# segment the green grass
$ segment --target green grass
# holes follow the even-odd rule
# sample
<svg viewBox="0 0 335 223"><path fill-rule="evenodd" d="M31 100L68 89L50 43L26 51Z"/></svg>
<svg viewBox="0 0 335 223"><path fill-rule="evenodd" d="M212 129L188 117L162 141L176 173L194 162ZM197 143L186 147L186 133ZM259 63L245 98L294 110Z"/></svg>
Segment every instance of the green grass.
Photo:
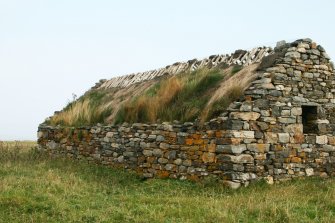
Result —
<svg viewBox="0 0 335 223"><path fill-rule="evenodd" d="M243 67L242 65L234 65L232 69L231 74L233 74L233 75L237 73L244 68Z"/></svg>
<svg viewBox="0 0 335 223"><path fill-rule="evenodd" d="M223 113L225 110L230 104L231 103L239 99L243 94L243 89L239 86L235 86L228 91L225 96L220 98L220 99L215 101L211 107L209 111L209 113L207 117L207 121L212 118L214 117L218 117L221 113Z"/></svg>
<svg viewBox="0 0 335 223"><path fill-rule="evenodd" d="M108 118L112 111L112 107L105 105L110 98L110 93L105 90L93 90L88 92L77 100L69 103L61 112L51 117L51 119L46 121L46 125L47 124L55 126L57 125L78 127L94 125L100 123L105 123L105 120Z"/></svg>
<svg viewBox="0 0 335 223"><path fill-rule="evenodd" d="M233 191L213 182L205 183L195 183L184 181L155 179L146 181L131 173L120 170L63 159L51 159L35 150L24 149L21 144L14 145L0 144L0 222L135 222L334 222L335 216L335 180L314 178L304 179L287 182L271 186L261 183L255 184L248 187Z"/></svg>
<svg viewBox="0 0 335 223"><path fill-rule="evenodd" d="M124 105L119 111L115 119L115 123L119 124L123 122L128 122L132 123L137 122L149 122L153 123L159 120L164 121L172 121L177 120L182 122L193 121L198 118L215 90L219 86L225 75L223 71L218 69L202 69L192 72L186 72L160 81L138 97Z"/></svg>

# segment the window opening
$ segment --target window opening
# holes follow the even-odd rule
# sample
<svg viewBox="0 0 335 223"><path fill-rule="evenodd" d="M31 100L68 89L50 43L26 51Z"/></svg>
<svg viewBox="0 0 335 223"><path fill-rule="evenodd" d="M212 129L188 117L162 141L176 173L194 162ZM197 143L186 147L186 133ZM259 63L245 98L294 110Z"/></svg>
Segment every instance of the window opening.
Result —
<svg viewBox="0 0 335 223"><path fill-rule="evenodd" d="M317 123L316 124L317 118L317 106L302 106L302 116L303 132L306 133L312 133L317 134L318 130Z"/></svg>

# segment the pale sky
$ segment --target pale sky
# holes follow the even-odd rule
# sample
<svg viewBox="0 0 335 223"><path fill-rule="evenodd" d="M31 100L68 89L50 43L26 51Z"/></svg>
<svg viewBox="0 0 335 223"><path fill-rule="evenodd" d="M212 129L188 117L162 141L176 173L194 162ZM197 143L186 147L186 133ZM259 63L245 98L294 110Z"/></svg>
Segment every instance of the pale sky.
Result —
<svg viewBox="0 0 335 223"><path fill-rule="evenodd" d="M61 110L72 97L72 92L80 96L100 79L163 67L174 62L206 57L210 55L230 53L238 49L250 49L257 46L274 46L277 41L282 40L292 41L301 38L309 37L323 46L331 57L335 57L334 25L335 19L335 0L283 0L279 1L259 0L220 1L216 0L178 0L161 1L153 0L119 0L0 0L0 99L1 103L0 116L0 140L35 140L38 125L56 110Z"/></svg>

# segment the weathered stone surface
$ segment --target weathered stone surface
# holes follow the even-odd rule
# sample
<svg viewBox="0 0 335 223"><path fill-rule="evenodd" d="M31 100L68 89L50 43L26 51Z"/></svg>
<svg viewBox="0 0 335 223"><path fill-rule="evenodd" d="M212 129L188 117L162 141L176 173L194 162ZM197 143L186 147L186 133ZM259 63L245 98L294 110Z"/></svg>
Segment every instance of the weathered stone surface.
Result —
<svg viewBox="0 0 335 223"><path fill-rule="evenodd" d="M311 73L305 72L303 75L303 77L308 78L313 78L314 77L313 73Z"/></svg>
<svg viewBox="0 0 335 223"><path fill-rule="evenodd" d="M235 154L239 154L246 150L246 145L244 144L240 144L242 145L217 145L216 150L217 153L224 153Z"/></svg>
<svg viewBox="0 0 335 223"><path fill-rule="evenodd" d="M159 157L163 155L163 153L161 149L153 149L153 152L152 152L154 156Z"/></svg>
<svg viewBox="0 0 335 223"><path fill-rule="evenodd" d="M166 170L170 171L174 169L175 167L175 165L173 164L166 164L165 169Z"/></svg>
<svg viewBox="0 0 335 223"><path fill-rule="evenodd" d="M182 159L179 158L175 160L174 163L174 164L179 165L183 164L182 163Z"/></svg>
<svg viewBox="0 0 335 223"><path fill-rule="evenodd" d="M301 115L302 113L302 109L299 107L295 107L291 109L291 111L292 115L297 116Z"/></svg>
<svg viewBox="0 0 335 223"><path fill-rule="evenodd" d="M229 115L231 115L231 118L236 119L241 119L247 121L253 120L257 120L260 116L260 114L256 112L233 112Z"/></svg>
<svg viewBox="0 0 335 223"><path fill-rule="evenodd" d="M159 135L156 137L156 141L159 142L163 142L165 139L165 137L161 135Z"/></svg>
<svg viewBox="0 0 335 223"><path fill-rule="evenodd" d="M223 184L228 187L232 189L237 189L241 187L241 183L232 181L225 180L224 182L223 180Z"/></svg>
<svg viewBox="0 0 335 223"><path fill-rule="evenodd" d="M306 172L306 176L313 176L314 174L314 169L312 168L308 168L304 171Z"/></svg>
<svg viewBox="0 0 335 223"><path fill-rule="evenodd" d="M238 156L225 154L219 156L218 159L219 160L223 162L229 162L239 164L249 163L253 163L254 162L254 158L250 155L248 154L244 154L236 155Z"/></svg>
<svg viewBox="0 0 335 223"><path fill-rule="evenodd" d="M322 151L329 152L335 152L335 146L331 145L323 145L322 150Z"/></svg>
<svg viewBox="0 0 335 223"><path fill-rule="evenodd" d="M270 132L266 132L264 133L265 137L265 142L270 143L277 143L278 141L278 137L277 133Z"/></svg>
<svg viewBox="0 0 335 223"><path fill-rule="evenodd" d="M270 148L270 144L263 144L251 143L253 144L248 144L247 147L248 150L253 152L260 153L268 152Z"/></svg>
<svg viewBox="0 0 335 223"><path fill-rule="evenodd" d="M299 134L303 133L303 125L301 124L290 124L284 127L284 132L289 133Z"/></svg>
<svg viewBox="0 0 335 223"><path fill-rule="evenodd" d="M295 52L293 51L294 52L289 52L285 54L285 57L295 58L296 59L300 58L300 56L301 56L299 52Z"/></svg>
<svg viewBox="0 0 335 223"><path fill-rule="evenodd" d="M278 133L278 142L281 143L288 143L290 141L290 137L289 133Z"/></svg>
<svg viewBox="0 0 335 223"><path fill-rule="evenodd" d="M203 162L206 163L211 163L215 162L215 153L210 153L206 152L208 153L203 153L202 158Z"/></svg>
<svg viewBox="0 0 335 223"><path fill-rule="evenodd" d="M58 148L59 146L59 144L53 141L51 141L47 143L46 146L48 148L52 150L54 150Z"/></svg>
<svg viewBox="0 0 335 223"><path fill-rule="evenodd" d="M319 144L327 144L328 143L328 139L326 135L322 135L320 136L316 136L316 143Z"/></svg>
<svg viewBox="0 0 335 223"><path fill-rule="evenodd" d="M285 124L296 123L296 118L294 117L279 117L278 120L279 122Z"/></svg>
<svg viewBox="0 0 335 223"><path fill-rule="evenodd" d="M239 138L247 138L251 139L255 137L255 132L253 131L233 131L232 133L234 137Z"/></svg>
<svg viewBox="0 0 335 223"><path fill-rule="evenodd" d="M152 156L153 155L153 151L151 150L143 150L143 155L148 156Z"/></svg>
<svg viewBox="0 0 335 223"><path fill-rule="evenodd" d="M164 158L159 158L158 161L158 163L164 164L168 163L168 159Z"/></svg>

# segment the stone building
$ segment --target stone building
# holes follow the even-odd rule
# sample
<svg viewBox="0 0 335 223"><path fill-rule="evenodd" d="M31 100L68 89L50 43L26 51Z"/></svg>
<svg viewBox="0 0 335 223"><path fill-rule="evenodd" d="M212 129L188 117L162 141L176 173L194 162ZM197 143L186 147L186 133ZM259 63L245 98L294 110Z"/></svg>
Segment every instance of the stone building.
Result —
<svg viewBox="0 0 335 223"><path fill-rule="evenodd" d="M334 68L324 48L309 39L301 39L291 43L279 42L273 52L267 48L263 52L262 57L257 58L259 65L256 79L251 84L240 99L230 104L225 113L202 126L193 123L175 124L166 123L160 124L131 124L102 126L102 125L78 128L53 127L41 124L38 129L39 147L53 154L61 154L74 158L133 170L146 177L165 177L196 180L211 176L233 187L245 185L254 180L265 179L270 182L315 175L323 177L335 175L335 100L334 96L335 90ZM232 63L250 63L255 56L243 61L244 53ZM108 80L95 87L108 86Z"/></svg>

